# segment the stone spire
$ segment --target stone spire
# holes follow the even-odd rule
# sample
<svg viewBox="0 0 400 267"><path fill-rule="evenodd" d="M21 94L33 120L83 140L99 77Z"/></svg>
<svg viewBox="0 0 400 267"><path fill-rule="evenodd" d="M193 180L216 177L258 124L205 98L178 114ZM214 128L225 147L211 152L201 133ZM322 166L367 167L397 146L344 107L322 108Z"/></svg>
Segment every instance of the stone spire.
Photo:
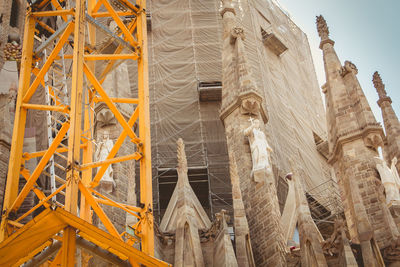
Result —
<svg viewBox="0 0 400 267"><path fill-rule="evenodd" d="M400 123L391 104L392 104L392 100L387 94L384 85L380 76L378 72L375 72L373 76L373 83L377 91L379 96L379 100L377 102L382 112L382 116L386 133L387 143L384 148L387 159L385 159L389 162L395 157L400 160ZM396 166L398 171L400 171L400 165L399 160Z"/></svg>
<svg viewBox="0 0 400 267"><path fill-rule="evenodd" d="M211 223L206 213L200 203L189 183L187 173L187 162L183 140L179 139L177 142L178 174L178 181L163 218L160 225L160 230L163 232L175 233L175 247L174 266L184 267L185 266L204 266L204 261L199 234L199 230L206 230L211 227Z"/></svg>
<svg viewBox="0 0 400 267"><path fill-rule="evenodd" d="M334 48L334 42L329 37L328 27L325 20L322 16L317 16L317 28L321 39L320 48L323 52L324 65L326 76L326 83L323 87L326 100L329 143L329 149L332 157L335 155L335 150L339 148L341 143L353 135L363 133L366 146L376 150L378 146L382 145L384 137L383 131L373 114L357 78L358 69L351 61L345 61L343 67L338 57ZM331 163L335 158L331 158Z"/></svg>
<svg viewBox="0 0 400 267"><path fill-rule="evenodd" d="M374 246L376 241L381 249L388 246L394 238L391 228L393 218L387 218L387 206L378 201L382 196L375 183L379 177L375 169L374 158L378 156L377 148L383 144L384 135L382 127L377 123L360 85L356 76L358 71L354 64L347 60L343 67L334 48L334 43L329 37L328 27L323 17L317 17L317 27L321 40L320 48L323 54L326 77L326 84L322 87L325 95L329 149L329 157L328 161L333 167L338 178L345 209L345 215L351 238L353 242L358 243L363 247L364 264L368 263L372 266L379 262L380 255L374 254Z"/></svg>
<svg viewBox="0 0 400 267"><path fill-rule="evenodd" d="M223 25L222 74L222 95L220 117L223 122L227 139L228 155L241 154L234 161L232 156L229 164L237 163L237 175L239 182L235 183L240 187L245 213L239 208L234 210L242 212L242 218L247 217L250 234L255 266L286 266L286 247L280 220L280 213L274 177L265 175L265 179L258 181L252 179L253 162L248 143L244 142L245 136L244 132L255 120L259 121L258 133L263 132L266 137L264 125L268 119L263 104L263 97L258 90L250 69L245 43L245 32L236 20L236 13L231 0L223 0L221 12ZM246 226L243 231L239 233L240 238L245 238ZM244 255L249 248L247 246L246 251L242 250L239 254ZM269 218L267 220L255 218ZM247 259L252 258L246 255Z"/></svg>

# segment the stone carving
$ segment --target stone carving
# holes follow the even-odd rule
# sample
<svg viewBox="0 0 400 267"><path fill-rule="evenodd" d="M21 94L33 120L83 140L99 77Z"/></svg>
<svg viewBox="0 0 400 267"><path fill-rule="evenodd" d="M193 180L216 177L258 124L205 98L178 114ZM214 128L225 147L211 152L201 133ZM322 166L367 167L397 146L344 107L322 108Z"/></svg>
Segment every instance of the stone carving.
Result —
<svg viewBox="0 0 400 267"><path fill-rule="evenodd" d="M102 161L106 160L110 152L114 145L112 140L110 140L108 131L104 131L103 134L102 139L99 138L98 144L96 152L95 157L97 161ZM113 170L112 165L110 165L105 172L101 180L102 183L105 183L105 185L108 185L106 190L109 194L110 193L115 185L115 182L113 178ZM99 171L100 167L98 167Z"/></svg>
<svg viewBox="0 0 400 267"><path fill-rule="evenodd" d="M266 137L264 133L260 127L260 121L257 119L254 120L250 117L251 124L248 128L244 130L244 134L248 137L250 145L251 152L253 165L252 173L253 179L257 182L261 182L265 173L269 176L273 175L271 166L269 158L269 154L273 151L269 145L267 141Z"/></svg>
<svg viewBox="0 0 400 267"><path fill-rule="evenodd" d="M340 72L341 76L344 76L349 73L354 73L354 75L356 75L358 74L358 70L355 64L349 61L345 61L345 63L343 67L341 68Z"/></svg>
<svg viewBox="0 0 400 267"><path fill-rule="evenodd" d="M241 114L248 115L252 115L257 116L259 112L260 106L258 102L259 101L253 100L246 100L242 102L241 109Z"/></svg>
<svg viewBox="0 0 400 267"><path fill-rule="evenodd" d="M100 112L97 117L97 122L99 123L99 127L105 127L110 125L114 125L117 123L116 119L112 113L108 110L103 110L105 111Z"/></svg>
<svg viewBox="0 0 400 267"><path fill-rule="evenodd" d="M317 15L316 20L318 33L322 40L329 39L329 29L327 25L326 21L322 15L318 16Z"/></svg>
<svg viewBox="0 0 400 267"><path fill-rule="evenodd" d="M392 202L393 201L400 201L400 195L399 191L400 185L400 180L399 175L395 166L397 162L397 158L393 158L391 168L388 167L386 161L380 158L376 157L375 156L376 166L376 167L380 175L382 183L384 187L386 195L386 203L388 204Z"/></svg>
<svg viewBox="0 0 400 267"><path fill-rule="evenodd" d="M392 159L391 166L391 170L396 180L398 188L400 189L400 177L396 167L398 161L396 156Z"/></svg>
<svg viewBox="0 0 400 267"><path fill-rule="evenodd" d="M387 93L385 89L385 85L384 85L380 76L378 72L376 71L373 75L373 81L372 79L375 89L376 87L377 93L378 91L379 98L383 98L387 97Z"/></svg>
<svg viewBox="0 0 400 267"><path fill-rule="evenodd" d="M243 28L239 26L236 26L231 29L230 42L232 44L234 44L236 42L237 38L241 38L239 39L243 40L245 39L244 30Z"/></svg>
<svg viewBox="0 0 400 267"><path fill-rule="evenodd" d="M375 150L379 149L377 148L383 145L383 141L381 135L379 134L374 133L370 133L364 138L364 142L366 146Z"/></svg>

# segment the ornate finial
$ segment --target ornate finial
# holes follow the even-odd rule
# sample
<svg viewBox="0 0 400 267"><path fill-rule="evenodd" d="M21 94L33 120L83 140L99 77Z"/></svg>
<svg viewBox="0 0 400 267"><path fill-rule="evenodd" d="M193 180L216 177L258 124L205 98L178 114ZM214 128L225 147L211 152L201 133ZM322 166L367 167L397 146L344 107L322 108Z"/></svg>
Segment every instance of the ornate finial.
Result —
<svg viewBox="0 0 400 267"><path fill-rule="evenodd" d="M222 17L223 17L226 12L230 12L236 15L236 13L232 3L232 0L221 0L222 4L222 6L220 10L220 13Z"/></svg>
<svg viewBox="0 0 400 267"><path fill-rule="evenodd" d="M182 138L179 138L177 142L177 154L178 164L177 168L180 170L184 170L187 169L187 160L185 152L185 146L183 141Z"/></svg>
<svg viewBox="0 0 400 267"><path fill-rule="evenodd" d="M378 72L376 71L373 75L373 81L372 79L375 89L376 87L377 93L378 91L379 98L383 98L387 97L387 94L385 90L385 85L384 85L380 76Z"/></svg>
<svg viewBox="0 0 400 267"><path fill-rule="evenodd" d="M318 33L322 40L330 39L329 38L329 29L327 25L326 21L322 15L316 17L316 21Z"/></svg>

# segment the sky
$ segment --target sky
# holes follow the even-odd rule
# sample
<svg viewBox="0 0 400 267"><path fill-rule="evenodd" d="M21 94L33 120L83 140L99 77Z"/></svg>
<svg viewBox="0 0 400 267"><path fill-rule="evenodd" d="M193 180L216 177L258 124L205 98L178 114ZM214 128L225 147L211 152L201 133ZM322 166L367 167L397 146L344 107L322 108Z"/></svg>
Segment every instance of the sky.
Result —
<svg viewBox="0 0 400 267"><path fill-rule="evenodd" d="M330 33L330 38L335 41L335 49L342 63L346 60L353 62L358 67L358 78L377 120L382 122L381 110L376 103L378 96L372 82L372 75L376 70L380 73L388 95L393 101L392 105L398 117L400 117L400 51L399 47L400 39L400 0L276 0L290 15L292 20L305 32L308 38L320 86L326 82L323 65L322 52L319 48L320 39L315 26L315 17L321 14L326 19Z"/></svg>

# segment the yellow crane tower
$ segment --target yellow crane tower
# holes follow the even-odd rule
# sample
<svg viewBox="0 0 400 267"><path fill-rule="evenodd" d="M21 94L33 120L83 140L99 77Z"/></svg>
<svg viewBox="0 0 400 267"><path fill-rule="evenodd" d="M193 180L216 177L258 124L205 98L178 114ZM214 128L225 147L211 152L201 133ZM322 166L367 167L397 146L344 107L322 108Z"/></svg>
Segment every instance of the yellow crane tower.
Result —
<svg viewBox="0 0 400 267"><path fill-rule="evenodd" d="M23 46L16 111L0 231L0 266L17 266L25 263L35 266L45 263L51 266L75 266L77 246L94 255L107 255L109 262L122 265L129 263L133 266L170 266L154 257L154 233L153 228L150 129L146 21L145 0L136 0L135 4L129 0L28 0L23 40ZM99 193L96 188L108 167L112 164L134 159L140 163L140 206L136 207L117 202ZM93 162L93 143L94 107L95 103L105 103L123 129L107 158L99 162ZM107 75L123 60L137 60L137 76L138 98L112 98L102 85ZM33 152L24 152L24 135L28 110L42 110L48 114L51 128L47 150ZM138 218L137 223L124 232L120 234L104 211L102 205L117 207ZM137 146L132 154L116 156L126 137ZM31 191L36 195L39 203L26 212L20 208ZM45 104L31 104L32 96L39 90L44 90L48 98ZM38 184L38 180L42 175L53 179L51 192L44 191ZM133 112L128 120L122 115L117 103L131 104ZM92 223L92 211L96 214L107 231L101 230ZM113 32L103 21L113 21L117 26ZM27 168L28 163L35 166L32 171ZM93 168L99 169L93 178ZM58 171L54 171L54 163L58 167ZM66 65L70 66L70 71L65 70ZM55 72L64 74L56 77ZM52 163L53 171L48 171Z"/></svg>

